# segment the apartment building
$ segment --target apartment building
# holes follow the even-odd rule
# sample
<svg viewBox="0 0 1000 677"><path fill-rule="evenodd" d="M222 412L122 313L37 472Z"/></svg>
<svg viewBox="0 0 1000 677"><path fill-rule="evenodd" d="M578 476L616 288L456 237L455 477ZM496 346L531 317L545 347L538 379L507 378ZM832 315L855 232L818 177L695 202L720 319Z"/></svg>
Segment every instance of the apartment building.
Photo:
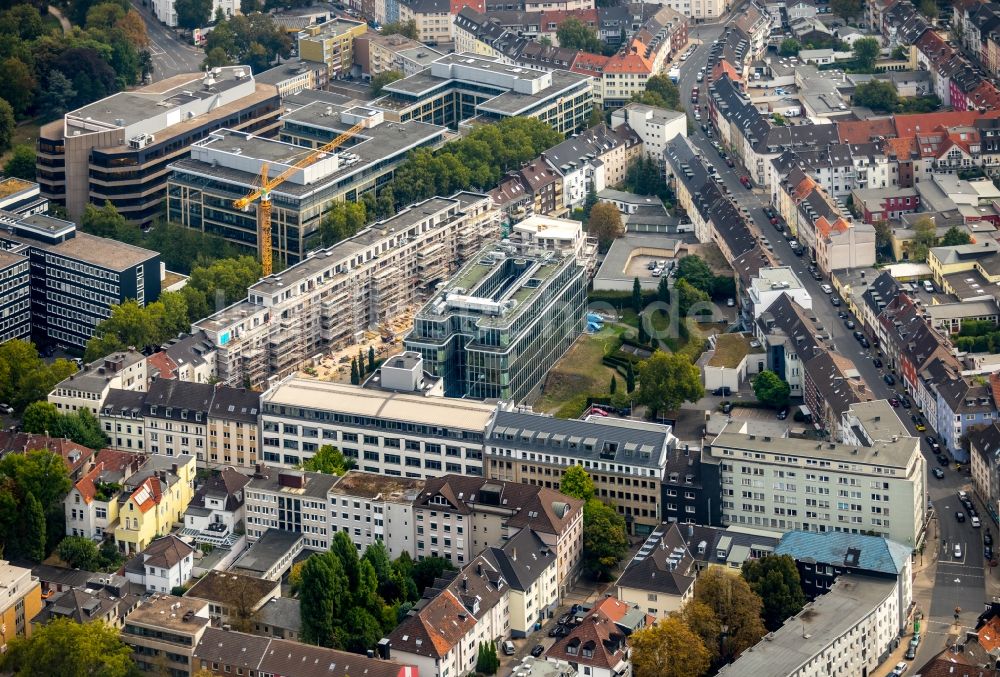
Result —
<svg viewBox="0 0 1000 677"><path fill-rule="evenodd" d="M546 71L507 64L495 57L449 54L435 61L425 70L387 85L383 91L387 94L373 103L385 112L387 119L414 120L456 128L462 123L494 123L510 117L535 117L565 135L584 127L593 107L593 91L589 76L562 70Z"/></svg>
<svg viewBox="0 0 1000 677"><path fill-rule="evenodd" d="M458 5L455 12L466 4L482 9L484 4L483 0L399 0L398 4L399 20L403 22L413 21L416 26L417 38L420 42L431 45L451 42L453 35L453 5Z"/></svg>
<svg viewBox="0 0 1000 677"><path fill-rule="evenodd" d="M15 218L0 212L0 250L26 258L29 263L32 339L39 345L66 345L82 351L99 323L110 316L113 306L132 299L143 305L156 301L160 295L161 267L158 253L111 239L98 237L78 231L75 223L41 214Z"/></svg>
<svg viewBox="0 0 1000 677"><path fill-rule="evenodd" d="M718 477L723 489L723 524L740 524L780 531L838 531L852 533L874 532L913 548L918 547L923 538L927 517L926 462L920 452L920 439L910 437L882 439L868 437L869 443L855 445L818 442L747 434L745 422L732 422L706 447L703 454L703 473Z"/></svg>
<svg viewBox="0 0 1000 677"><path fill-rule="evenodd" d="M338 480L337 476L291 469L270 467L259 463L245 491L246 534L251 543L258 541L270 528L304 535L304 547L314 550L323 551L329 549L333 534L329 526L328 494Z"/></svg>
<svg viewBox="0 0 1000 677"><path fill-rule="evenodd" d="M0 635L0 650L5 653L8 649L8 642L15 638L29 638L32 631L31 621L42 609L41 586L38 578L33 575L31 569L15 566L4 560L0 560L0 588L6 593L0 601L0 623L5 630Z"/></svg>
<svg viewBox="0 0 1000 677"><path fill-rule="evenodd" d="M637 630L652 625L654 618L635 607L624 603L612 597L604 597L582 616L580 622L569 630L569 634L556 640L545 653L546 665L566 665L575 672L568 673L568 677L575 677L579 674L595 677L626 677L632 674L631 655L627 637Z"/></svg>
<svg viewBox="0 0 1000 677"><path fill-rule="evenodd" d="M204 600L168 595L154 595L134 609L126 618L120 638L133 649L133 658L138 669L145 672L168 670L170 674L187 676L193 674L193 657L201 639L210 625L209 606Z"/></svg>
<svg viewBox="0 0 1000 677"><path fill-rule="evenodd" d="M125 480L138 470L147 459L143 454L103 449L94 457L92 467L73 485L64 500L67 536L79 536L97 541L103 540L106 534L113 532L118 520L119 498Z"/></svg>
<svg viewBox="0 0 1000 677"><path fill-rule="evenodd" d="M416 544L413 554L418 560L427 557L443 557L461 567L473 557L487 548L501 545L523 531L532 531L557 557L557 583L561 595L576 581L582 553L582 501L567 496L547 487L456 475L428 479L413 504Z"/></svg>
<svg viewBox="0 0 1000 677"><path fill-rule="evenodd" d="M442 53L420 42L401 35L385 35L369 31L362 36L355 39L354 46L354 61L360 68L362 77L369 78L388 71L396 71L407 77L415 74L429 67L433 61L443 56Z"/></svg>
<svg viewBox="0 0 1000 677"><path fill-rule="evenodd" d="M615 585L617 599L638 608L660 620L666 618L670 613L680 610L694 595L696 572L695 561L676 523L663 523L647 538L642 547L627 565Z"/></svg>
<svg viewBox="0 0 1000 677"><path fill-rule="evenodd" d="M623 125L613 128L601 124L573 136L543 152L540 158L558 173L562 182L561 190L562 200L559 207L569 209L582 207L590 190L599 193L607 187L621 185L624 181L628 170L641 155L643 148L642 140L629 126Z"/></svg>
<svg viewBox="0 0 1000 677"><path fill-rule="evenodd" d="M114 529L114 537L119 550L126 554L142 552L158 535L169 533L175 524L183 524L183 515L194 494L193 486L196 469L195 456L180 455L172 458L150 455L139 470L122 481L122 491L117 495L119 520Z"/></svg>
<svg viewBox="0 0 1000 677"><path fill-rule="evenodd" d="M482 476L483 432L497 407L485 403L377 388L368 388L291 376L264 394L261 403L262 459L271 466L292 467L308 459L324 444L334 445L355 462L359 470L392 476L420 479L449 473Z"/></svg>
<svg viewBox="0 0 1000 677"><path fill-rule="evenodd" d="M558 490L560 478L567 467L577 464L587 470L594 482L597 497L616 508L625 517L630 535L647 536L661 523L660 502L668 451L677 444L670 426L620 419L590 417L586 420L565 420L529 413L498 410L486 433L486 476L491 479L521 482Z"/></svg>
<svg viewBox="0 0 1000 677"><path fill-rule="evenodd" d="M447 396L521 401L541 380L551 365L566 351L583 329L587 282L594 258L594 243L585 237L579 222L536 215L513 226L509 241L484 249L476 259L463 266L451 279L437 288L434 295L414 317L414 328L403 342L407 350L420 353L429 373L442 378Z"/></svg>
<svg viewBox="0 0 1000 677"><path fill-rule="evenodd" d="M177 534L191 538L197 544L208 543L214 546L233 547L241 538L241 534L235 530L245 531L242 525L244 521L245 486L249 483L250 477L231 467L225 467L214 473L200 484L185 512L184 526Z"/></svg>
<svg viewBox="0 0 1000 677"><path fill-rule="evenodd" d="M399 660L416 667L420 675L428 677L446 677L468 673L474 671L480 645L497 644L511 636L510 617L511 587L492 554L488 552L476 557L458 573L448 572L453 577L449 580L442 580L439 592L415 613L406 617L381 643Z"/></svg>
<svg viewBox="0 0 1000 677"><path fill-rule="evenodd" d="M190 157L172 164L167 194L167 213L172 221L193 229L218 235L240 247L260 251L257 209L242 210L233 205L233 197L250 193L265 163L273 175L290 169L304 157L303 147L322 146L358 123L365 128L351 137L351 143L290 174L285 181L272 190L272 248L276 262L286 265L300 262L323 242L320 227L323 215L336 202L357 201L363 193L377 190L389 182L409 151L422 146L435 147L444 141L445 128L418 122L384 122L382 111L368 108L339 108L315 102L290 112L283 119L282 135L286 140L268 139L256 134L229 129L217 130L191 146Z"/></svg>
<svg viewBox="0 0 1000 677"><path fill-rule="evenodd" d="M194 547L169 532L167 535L154 540L144 549L125 565L125 576L131 582L144 587L146 591L167 593L178 587L185 586L193 577Z"/></svg>
<svg viewBox="0 0 1000 677"><path fill-rule="evenodd" d="M256 84L248 66L212 68L206 73L177 75L133 91L121 92L68 113L61 119L42 127L37 145L36 172L43 196L66 207L71 219L78 222L87 204L101 205L110 200L125 218L137 225L149 225L161 212L167 185L168 165L187 156L191 145L212 132L223 128L266 136L272 135L278 127L279 99L275 86Z"/></svg>
<svg viewBox="0 0 1000 677"><path fill-rule="evenodd" d="M494 560L510 586L509 605L509 625L512 638L524 638L534 632L537 625L545 622L557 609L561 599L557 560L553 551L530 529L520 531L501 546L489 548L484 557Z"/></svg>
<svg viewBox="0 0 1000 677"><path fill-rule="evenodd" d="M168 27L175 28L179 26L176 8L176 0L152 0L150 7L155 17ZM216 17L220 11L226 19L236 15L241 14L240 3L236 0L213 0L211 4L211 10L207 16Z"/></svg>
<svg viewBox="0 0 1000 677"><path fill-rule="evenodd" d="M0 344L13 339L30 340L31 330L31 311L29 261L28 257L0 250L0 319Z"/></svg>
<svg viewBox="0 0 1000 677"><path fill-rule="evenodd" d="M81 409L87 409L97 416L105 400L113 390L144 392L147 387L147 369L145 356L133 349L119 351L86 365L83 369L71 375L56 385L47 397L47 401L55 405L61 413L71 413ZM106 433L111 431L105 427Z"/></svg>
<svg viewBox="0 0 1000 677"><path fill-rule="evenodd" d="M625 105L612 113L611 127L617 129L626 123L640 139L645 157L656 162L661 166L665 164L664 153L668 143L677 136L687 136L687 125L684 113L633 102Z"/></svg>
<svg viewBox="0 0 1000 677"><path fill-rule="evenodd" d="M308 26L298 33L297 40L300 58L307 61L316 62L326 66L328 80L340 79L350 71L354 64L354 41L366 33L368 27L366 22L341 17L337 17L329 21L320 24Z"/></svg>
<svg viewBox="0 0 1000 677"><path fill-rule="evenodd" d="M347 532L360 552L377 541L382 542L391 558L395 559L405 552L412 557L415 553L414 519L414 504L426 483L421 479L393 477L368 472L350 471L343 476L329 489L330 527L330 538L337 531Z"/></svg>
<svg viewBox="0 0 1000 677"><path fill-rule="evenodd" d="M476 254L485 243L499 235L499 213L493 209L487 195L459 192L449 198L437 197L407 207L391 218L375 223L355 235L249 287L247 299L195 323L217 350L216 362L219 380L230 385L262 386L271 375L285 376L298 368L303 361L318 353L347 346L371 326L386 323L428 293L435 282L447 278L459 263Z"/></svg>

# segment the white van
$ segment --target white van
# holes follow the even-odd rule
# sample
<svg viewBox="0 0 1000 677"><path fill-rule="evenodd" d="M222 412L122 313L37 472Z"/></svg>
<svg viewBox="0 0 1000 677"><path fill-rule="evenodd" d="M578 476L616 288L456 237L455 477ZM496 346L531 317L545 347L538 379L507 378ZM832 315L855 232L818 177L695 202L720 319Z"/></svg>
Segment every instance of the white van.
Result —
<svg viewBox="0 0 1000 677"><path fill-rule="evenodd" d="M510 656L515 655L515 647L511 640L505 640L502 644L502 650L505 655Z"/></svg>
<svg viewBox="0 0 1000 677"><path fill-rule="evenodd" d="M935 288L933 284L930 280L924 280L922 284L924 289L927 293L935 293Z"/></svg>

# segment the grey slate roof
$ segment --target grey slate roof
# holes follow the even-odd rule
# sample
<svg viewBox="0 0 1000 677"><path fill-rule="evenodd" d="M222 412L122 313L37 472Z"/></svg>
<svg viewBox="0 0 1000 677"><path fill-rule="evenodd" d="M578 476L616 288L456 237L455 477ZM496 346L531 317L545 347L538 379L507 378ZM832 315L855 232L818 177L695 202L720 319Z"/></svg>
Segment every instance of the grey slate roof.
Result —
<svg viewBox="0 0 1000 677"><path fill-rule="evenodd" d="M490 547L488 554L496 563L507 582L513 589L525 592L537 581L547 567L555 561L555 553L530 529L523 529L504 544L502 548Z"/></svg>
<svg viewBox="0 0 1000 677"><path fill-rule="evenodd" d="M626 587L680 596L686 593L695 581L693 559L676 523L663 523L653 532L627 566L616 583L616 587Z"/></svg>
<svg viewBox="0 0 1000 677"><path fill-rule="evenodd" d="M784 534L774 551L776 555L788 555L797 560L833 565L861 572L874 572L898 575L903 571L911 556L911 549L903 544L881 537L832 531L824 532L791 531Z"/></svg>

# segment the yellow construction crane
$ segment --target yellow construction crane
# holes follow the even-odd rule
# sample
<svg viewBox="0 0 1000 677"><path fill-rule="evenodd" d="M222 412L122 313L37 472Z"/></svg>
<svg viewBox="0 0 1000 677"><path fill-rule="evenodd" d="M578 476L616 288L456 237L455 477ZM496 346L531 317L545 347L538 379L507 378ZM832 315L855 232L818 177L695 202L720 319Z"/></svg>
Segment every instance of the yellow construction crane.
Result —
<svg viewBox="0 0 1000 677"><path fill-rule="evenodd" d="M365 128L365 122L360 122L341 134L330 142L313 150L280 173L274 177L268 178L268 163L263 163L260 174L260 185L246 196L234 201L234 207L246 211L255 200L260 199L258 214L258 240L263 276L271 275L272 269L271 222L271 191L299 170L307 167L323 157L327 153L337 148Z"/></svg>

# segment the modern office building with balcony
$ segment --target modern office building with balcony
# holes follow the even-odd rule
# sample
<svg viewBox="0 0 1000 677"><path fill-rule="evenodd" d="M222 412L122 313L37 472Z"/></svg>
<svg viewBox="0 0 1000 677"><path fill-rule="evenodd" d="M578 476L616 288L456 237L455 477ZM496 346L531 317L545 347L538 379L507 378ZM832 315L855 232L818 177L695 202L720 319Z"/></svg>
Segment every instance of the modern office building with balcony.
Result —
<svg viewBox="0 0 1000 677"><path fill-rule="evenodd" d="M305 260L250 287L247 299L195 323L217 349L218 379L230 385L262 386L271 375L284 376L295 370L305 360L328 349L339 349L362 337L368 329L387 323L409 306L415 306L430 295L436 283L448 278L457 265L475 254L488 241L499 235L499 215L486 195L463 192L449 198L435 197L411 206L333 246L313 252Z"/></svg>
<svg viewBox="0 0 1000 677"><path fill-rule="evenodd" d="M534 216L514 226L510 239L487 248L455 274L416 315L413 329L404 342L407 350L420 352L428 372L443 379L447 396L520 401L541 382L543 376L583 330L588 272L592 268L593 244L583 234L580 222Z"/></svg>
<svg viewBox="0 0 1000 677"><path fill-rule="evenodd" d="M66 206L72 220L79 221L87 204L102 205L109 200L130 223L149 225L162 211L170 163L188 156L192 144L221 128L258 135L273 135L278 126L279 97L275 86L256 83L248 66L214 68L206 73L178 75L133 91L121 92L66 114L63 119L42 126L37 146L36 173L42 196Z"/></svg>

